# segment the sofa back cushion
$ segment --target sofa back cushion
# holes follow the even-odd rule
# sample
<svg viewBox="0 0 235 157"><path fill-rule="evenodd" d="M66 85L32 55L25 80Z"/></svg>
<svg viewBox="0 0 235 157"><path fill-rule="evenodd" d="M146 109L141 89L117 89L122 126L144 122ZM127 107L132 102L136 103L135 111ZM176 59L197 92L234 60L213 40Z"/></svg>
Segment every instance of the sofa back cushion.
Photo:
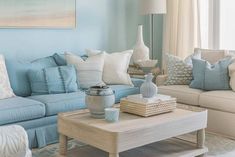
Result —
<svg viewBox="0 0 235 157"><path fill-rule="evenodd" d="M53 57L51 56L47 57L41 58L35 60L30 63L33 65L31 65L33 69L42 69L48 67L56 67L57 65Z"/></svg>
<svg viewBox="0 0 235 157"><path fill-rule="evenodd" d="M57 65L54 60L53 57L44 57L46 58L41 58L33 61L31 62L24 61L20 61L13 59L6 59L6 65L10 81L12 89L13 89L14 93L18 96L26 97L31 95L31 90L29 80L27 74L28 70L33 69L42 69L48 67L52 67L57 66Z"/></svg>
<svg viewBox="0 0 235 157"><path fill-rule="evenodd" d="M52 67L46 68L39 70L30 70L28 71L28 75L31 87L32 93L32 95L36 95L53 94L66 93L75 92L78 90L76 74L75 68L71 65L70 66L66 66Z"/></svg>
<svg viewBox="0 0 235 157"><path fill-rule="evenodd" d="M11 86L13 90L16 95L26 97L24 96L29 96L31 93L30 85L27 76L27 72L30 68L31 67L31 63L30 62L20 61L10 59L6 59L6 63L7 69L8 72L11 85Z"/></svg>
<svg viewBox="0 0 235 157"><path fill-rule="evenodd" d="M219 50L205 49L195 48L194 53L201 53L201 59L205 60L212 64L213 64L224 58L227 55L228 51L224 50Z"/></svg>

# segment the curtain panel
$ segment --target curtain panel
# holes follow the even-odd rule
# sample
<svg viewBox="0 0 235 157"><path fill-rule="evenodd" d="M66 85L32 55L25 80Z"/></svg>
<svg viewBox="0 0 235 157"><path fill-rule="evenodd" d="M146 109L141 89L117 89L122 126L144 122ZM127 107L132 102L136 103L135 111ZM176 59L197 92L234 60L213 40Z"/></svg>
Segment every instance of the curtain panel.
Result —
<svg viewBox="0 0 235 157"><path fill-rule="evenodd" d="M166 53L172 54L182 58L184 58L189 55L193 53L195 47L200 47L201 43L200 30L200 26L199 5L199 1L197 0L167 0L167 13L164 17L163 44L163 63L164 61L164 57Z"/></svg>

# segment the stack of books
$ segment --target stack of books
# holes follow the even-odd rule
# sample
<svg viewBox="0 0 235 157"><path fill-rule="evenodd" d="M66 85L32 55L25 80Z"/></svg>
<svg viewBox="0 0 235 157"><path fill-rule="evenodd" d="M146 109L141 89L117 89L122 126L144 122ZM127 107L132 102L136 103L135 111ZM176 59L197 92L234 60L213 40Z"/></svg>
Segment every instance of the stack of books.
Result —
<svg viewBox="0 0 235 157"><path fill-rule="evenodd" d="M131 95L125 98L121 99L120 107L121 111L146 117L164 113L171 112L175 110L176 108L176 98L172 98L171 96L163 95L161 95L159 94L152 98L143 98L141 94L137 94L139 95Z"/></svg>
<svg viewBox="0 0 235 157"><path fill-rule="evenodd" d="M135 65L129 65L128 72L129 75L134 78L141 78L141 79L145 78L145 74L141 68Z"/></svg>

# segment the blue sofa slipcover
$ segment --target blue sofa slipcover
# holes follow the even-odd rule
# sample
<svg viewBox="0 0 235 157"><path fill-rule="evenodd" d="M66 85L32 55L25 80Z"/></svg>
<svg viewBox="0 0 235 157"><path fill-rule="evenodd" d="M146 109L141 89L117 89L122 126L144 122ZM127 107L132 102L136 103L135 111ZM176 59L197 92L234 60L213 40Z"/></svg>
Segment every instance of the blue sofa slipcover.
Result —
<svg viewBox="0 0 235 157"><path fill-rule="evenodd" d="M12 98L0 100L0 125L7 125L16 124L20 125L25 128L27 132L29 141L30 148L40 147L40 148L53 143L58 142L57 123L57 113L64 112L82 109L86 108L85 99L85 95L84 91L80 89L78 92L70 93L57 94L45 95L40 95L30 96L31 92L30 85L28 80L27 73L29 69L42 69L48 67L53 67L58 66L56 60L52 56L39 59L32 62L28 62L12 60L6 59L6 64L12 88L14 92L17 96ZM120 100L120 99L127 96L127 95L139 93L139 88L143 81L142 79L132 79L134 86L120 85L109 85L115 92L115 100L117 104Z"/></svg>
<svg viewBox="0 0 235 157"><path fill-rule="evenodd" d="M84 101L85 101L85 93L82 91L78 91L80 92L69 93L59 94L41 95L31 96L27 98L29 98L43 103L44 105L45 103L46 112L46 116L51 116L56 115L60 112L65 112L73 110L77 110L86 108Z"/></svg>
<svg viewBox="0 0 235 157"><path fill-rule="evenodd" d="M12 97L14 98L4 99L0 100L0 125L12 123L26 120L30 120L38 118L44 117L46 113L45 105L42 103L38 101L32 100L26 98L18 97Z"/></svg>

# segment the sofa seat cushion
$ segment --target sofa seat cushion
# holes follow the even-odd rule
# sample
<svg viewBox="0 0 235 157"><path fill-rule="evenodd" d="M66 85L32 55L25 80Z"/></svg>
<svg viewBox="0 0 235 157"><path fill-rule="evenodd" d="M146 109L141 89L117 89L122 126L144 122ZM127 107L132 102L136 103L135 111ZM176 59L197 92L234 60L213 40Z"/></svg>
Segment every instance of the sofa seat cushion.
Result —
<svg viewBox="0 0 235 157"><path fill-rule="evenodd" d="M109 88L110 86L113 91L114 89L115 95L115 103L119 103L121 98L126 97L129 95L138 94L139 94L140 90L139 91L139 87L135 87L127 85L110 85Z"/></svg>
<svg viewBox="0 0 235 157"><path fill-rule="evenodd" d="M197 106L199 106L199 99L200 95L203 91L201 90L189 88L189 86L187 85L173 85L169 86L159 86L158 89L158 93L161 94L169 95L173 97L177 98L177 102L180 103L192 105Z"/></svg>
<svg viewBox="0 0 235 157"><path fill-rule="evenodd" d="M199 104L200 106L208 108L222 111L226 112L230 112L235 113L235 92L234 92L231 90L225 90L223 91L215 91L205 92L200 95L200 99Z"/></svg>
<svg viewBox="0 0 235 157"><path fill-rule="evenodd" d="M11 97L13 98L4 99L0 100L0 125L13 123L40 118L45 116L45 106L43 103L33 100L25 98L19 97Z"/></svg>
<svg viewBox="0 0 235 157"><path fill-rule="evenodd" d="M46 110L46 116L50 116L55 115L61 112L64 112L76 110L86 108L85 103L85 93L81 91L78 92L70 93L57 94L45 95L38 95L27 97L41 102L45 104Z"/></svg>

